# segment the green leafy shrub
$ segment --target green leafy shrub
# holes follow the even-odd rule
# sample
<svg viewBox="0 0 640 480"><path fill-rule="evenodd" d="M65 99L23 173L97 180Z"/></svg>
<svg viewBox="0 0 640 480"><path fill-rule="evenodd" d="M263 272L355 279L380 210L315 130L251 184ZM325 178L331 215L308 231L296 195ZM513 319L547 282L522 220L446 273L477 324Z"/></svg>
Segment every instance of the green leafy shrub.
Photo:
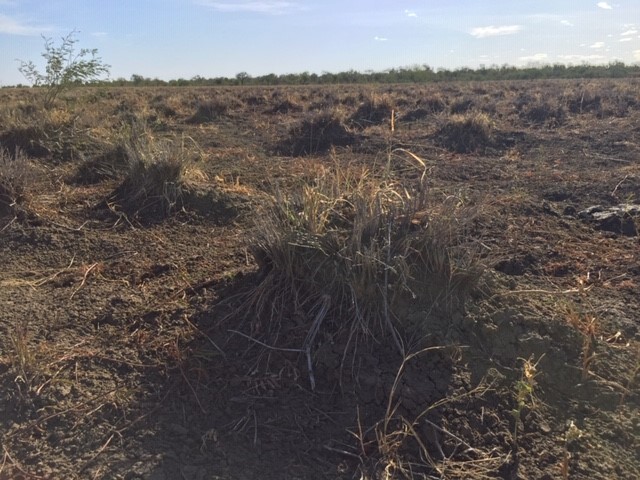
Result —
<svg viewBox="0 0 640 480"><path fill-rule="evenodd" d="M108 74L110 66L103 63L101 58L97 56L97 49L84 49L76 50L76 45L78 41L75 37L77 32L73 31L66 36L62 37L60 45L56 46L51 38L43 37L45 43L43 57L46 61L45 71L41 73L32 61L20 61L19 71L36 87L42 87L44 92L43 105L47 110L53 106L57 97L64 91L69 89L76 85L97 80L103 75Z"/></svg>

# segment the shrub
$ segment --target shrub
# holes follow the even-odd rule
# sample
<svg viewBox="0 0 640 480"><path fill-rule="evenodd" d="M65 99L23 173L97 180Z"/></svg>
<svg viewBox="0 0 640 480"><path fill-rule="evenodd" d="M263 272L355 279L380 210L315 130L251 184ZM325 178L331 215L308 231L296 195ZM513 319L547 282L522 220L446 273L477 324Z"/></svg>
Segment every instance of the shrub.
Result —
<svg viewBox="0 0 640 480"><path fill-rule="evenodd" d="M97 80L103 75L109 72L109 65L104 64L98 56L96 49L82 49L76 52L75 45L78 41L75 37L77 32L73 31L66 36L62 37L60 46L55 46L51 38L43 37L45 44L45 50L42 56L46 61L45 73L39 72L35 64L31 61L20 61L19 71L35 86L44 88L43 106L47 109L52 107L56 99L63 91L71 88L75 85Z"/></svg>
<svg viewBox="0 0 640 480"><path fill-rule="evenodd" d="M493 124L487 115L480 113L475 113L464 115L453 115L442 125L436 134L437 142L442 146L452 151L460 153L470 153L484 150L493 144Z"/></svg>

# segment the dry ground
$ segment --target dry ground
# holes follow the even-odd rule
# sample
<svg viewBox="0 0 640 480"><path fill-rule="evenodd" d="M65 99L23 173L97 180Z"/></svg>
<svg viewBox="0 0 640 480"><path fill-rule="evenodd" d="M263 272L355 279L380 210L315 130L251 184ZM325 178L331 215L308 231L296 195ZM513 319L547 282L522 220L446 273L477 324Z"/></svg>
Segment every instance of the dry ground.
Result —
<svg viewBox="0 0 640 480"><path fill-rule="evenodd" d="M97 479L414 478L631 479L640 478L640 217L640 87L638 80L595 80L400 86L81 90L62 100L53 112L42 112L33 91L0 90L0 144L5 147L0 180L0 479ZM384 175L398 185L413 185L424 172L432 205L451 205L468 217L451 216L484 272L465 303L447 309L409 300L395 312L404 326L402 355L390 335L362 338L355 348L335 311L322 323L308 356L297 350L314 322L309 309L278 317L277 334L272 333L269 312L254 313L244 304L268 274L253 256L256 231L277 194L292 195L333 169ZM162 209L113 196L127 171L123 140L136 135L171 149L186 166L189 193ZM622 205L628 210L599 219L597 214ZM167 200L167 183L155 199Z"/></svg>

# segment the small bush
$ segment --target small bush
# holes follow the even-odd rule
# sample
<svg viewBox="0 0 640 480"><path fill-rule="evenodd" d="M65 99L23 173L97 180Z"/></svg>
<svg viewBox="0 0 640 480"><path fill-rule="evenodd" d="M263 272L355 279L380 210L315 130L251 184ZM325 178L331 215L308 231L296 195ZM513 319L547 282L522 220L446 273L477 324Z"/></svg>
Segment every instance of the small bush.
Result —
<svg viewBox="0 0 640 480"><path fill-rule="evenodd" d="M462 153L468 153L482 151L489 147L493 144L493 124L487 115L478 113L463 115L453 115L442 125L436 134L436 140L443 147L455 152Z"/></svg>

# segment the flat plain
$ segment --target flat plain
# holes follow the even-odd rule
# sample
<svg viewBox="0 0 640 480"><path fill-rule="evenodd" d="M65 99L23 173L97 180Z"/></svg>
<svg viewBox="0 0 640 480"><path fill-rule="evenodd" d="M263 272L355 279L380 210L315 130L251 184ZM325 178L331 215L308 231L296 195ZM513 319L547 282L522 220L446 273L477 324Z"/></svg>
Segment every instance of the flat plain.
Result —
<svg viewBox="0 0 640 480"><path fill-rule="evenodd" d="M364 478L639 479L640 473L640 80L622 79L456 83L416 85L181 88L80 88L61 98L51 110L44 110L34 89L0 89L0 401L0 479L143 479Z"/></svg>

